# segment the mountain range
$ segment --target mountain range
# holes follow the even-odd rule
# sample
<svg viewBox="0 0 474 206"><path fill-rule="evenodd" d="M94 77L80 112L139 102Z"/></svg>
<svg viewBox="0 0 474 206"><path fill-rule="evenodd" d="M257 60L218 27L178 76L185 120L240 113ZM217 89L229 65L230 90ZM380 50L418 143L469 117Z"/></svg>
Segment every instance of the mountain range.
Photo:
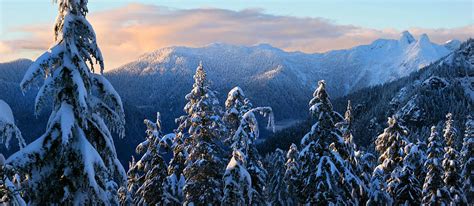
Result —
<svg viewBox="0 0 474 206"><path fill-rule="evenodd" d="M381 134L387 126L387 118L392 116L397 118L399 122L408 128L408 137L411 142L421 141L427 143L431 126L437 126L438 131L441 135L447 113L452 113L454 118L454 124L457 129L456 144L460 145L464 134L465 122L468 115L474 116L474 40L470 39L453 52L418 71L414 72L407 76L384 84L365 88L341 97L332 99L334 109L342 114L345 112L348 101L352 102L353 114L352 129L354 141L361 147L365 147L370 151L374 149L373 143L377 135ZM298 142L311 127L314 121L311 117L297 124L268 137L264 144L260 144L262 153L273 152L275 148L287 149L291 143Z"/></svg>
<svg viewBox="0 0 474 206"><path fill-rule="evenodd" d="M218 96L222 106L228 92L235 86L240 86L255 106L270 106L274 109L278 126L284 128L308 117L307 104L319 79L326 79L329 92L333 98L343 97L365 88L385 83L405 77L450 54L459 47L460 41L453 40L441 45L431 42L425 34L416 39L409 32L403 32L398 39L379 39L368 45L364 45L345 50L339 50L322 53L309 54L300 52L287 52L267 44L252 46L240 46L217 43L198 48L180 47L167 47L143 55L135 61L128 63L105 74L121 96L125 106L127 126L127 139L116 141L118 151L125 151L119 154L121 159L128 159L137 143L141 140L144 134L144 127L142 123L144 118L153 118L157 111L161 112L165 130L171 132L175 128L174 119L182 114L185 101L184 97L191 89L193 82L193 75L198 64L202 62L212 83L212 88L219 92ZM21 93L18 85L27 68L31 64L30 60L22 59L12 62L0 64L0 97L11 105L20 128L28 141L38 137L44 130L47 119L47 110L35 118L33 112L35 90L25 92L25 98L18 98Z"/></svg>

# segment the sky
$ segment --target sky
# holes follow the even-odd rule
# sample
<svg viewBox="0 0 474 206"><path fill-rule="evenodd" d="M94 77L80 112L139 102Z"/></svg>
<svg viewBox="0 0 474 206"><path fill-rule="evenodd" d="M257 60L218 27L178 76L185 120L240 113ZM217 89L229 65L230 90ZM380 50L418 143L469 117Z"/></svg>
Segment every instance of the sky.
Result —
<svg viewBox="0 0 474 206"><path fill-rule="evenodd" d="M300 51L310 53L349 48L355 46L369 43L379 38L398 38L401 31L408 30L416 37L426 32L432 41L442 43L450 39L464 40L474 36L474 0L388 0L356 0L352 1L330 0L285 1L277 0L229 0L225 1L195 0L140 0L136 1L122 0L89 0L89 20L95 29L98 41L109 69L134 60L143 54L160 48L177 45L182 46L200 47L215 42L220 42L241 45L252 45L262 43L267 43L288 51ZM57 11L57 5L50 0L0 0L0 63L20 58L34 59L51 46L53 42L53 34L52 29Z"/></svg>

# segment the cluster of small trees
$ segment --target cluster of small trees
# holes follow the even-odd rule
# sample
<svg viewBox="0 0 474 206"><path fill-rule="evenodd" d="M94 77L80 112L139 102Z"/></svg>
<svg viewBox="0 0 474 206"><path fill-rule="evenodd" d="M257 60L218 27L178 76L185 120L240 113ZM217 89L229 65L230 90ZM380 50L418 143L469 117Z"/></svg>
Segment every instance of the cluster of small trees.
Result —
<svg viewBox="0 0 474 206"><path fill-rule="evenodd" d="M237 86L229 92L225 105L225 110L222 110L216 97L216 92L210 89L206 73L201 63L197 68L194 78L195 82L190 93L186 95L187 103L184 110L186 114L177 119L178 127L173 133L165 135L161 130L160 114L155 122L145 119L147 139L138 145L136 151L143 156L137 161L132 159L128 173L128 185L119 189L120 200L123 205L135 204L156 205L154 204L179 205L207 204L216 205L247 205L251 204L258 205L267 204L266 191L268 173L263 163L262 158L256 148L256 141L259 136L259 128L256 115L260 114L269 118L268 127L273 127L273 115L271 107L254 107L241 89ZM165 164L163 155L167 153L173 154L169 164Z"/></svg>
<svg viewBox="0 0 474 206"><path fill-rule="evenodd" d="M225 105L225 111L221 111L214 93L209 87L203 68L200 64L196 71L194 88L186 97L188 103L185 108L187 115L179 118L179 127L173 134L162 135L159 118L156 124L146 120L148 138L137 147L137 152L144 154L138 162L132 161L130 165L128 187L120 190L122 204L155 204L188 205L208 203L214 205L371 205L464 205L472 201L473 195L472 177L473 128L474 121L468 116L461 152L457 152L461 142L457 130L453 125L453 117L449 113L443 130L444 141L439 137L437 129L433 127L427 145L424 141L409 142L407 129L394 117L388 118L388 127L376 139L375 148L379 156L377 161L375 155L358 149L352 139L352 107L349 101L344 117L334 111L325 87L325 82L321 80L310 102L310 111L316 120L311 129L302 139L299 147L293 143L287 152L279 149L262 159L255 147L255 141L258 136L258 125L254 113L258 112L270 115L270 126L272 122L271 108L265 107L253 108L241 89L237 87L229 92ZM161 154L172 152L173 154L167 170ZM150 187L159 192L144 193L144 188Z"/></svg>

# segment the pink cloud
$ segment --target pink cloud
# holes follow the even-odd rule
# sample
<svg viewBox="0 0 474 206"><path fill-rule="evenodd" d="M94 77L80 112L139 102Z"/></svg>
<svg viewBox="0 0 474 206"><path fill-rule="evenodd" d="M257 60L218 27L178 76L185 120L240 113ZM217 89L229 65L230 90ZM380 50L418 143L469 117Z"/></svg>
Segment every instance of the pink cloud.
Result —
<svg viewBox="0 0 474 206"><path fill-rule="evenodd" d="M366 44L378 38L398 38L400 31L393 29L379 30L348 25L339 25L322 18L302 18L287 16L280 16L265 14L262 10L250 9L239 11L233 11L221 9L206 8L185 10L174 10L158 6L139 4L130 4L124 7L98 12L92 12L88 17L96 31L99 44L106 60L106 64L109 69L134 60L142 54L151 51L164 47L179 45L196 47L215 42L221 42L242 45L251 45L261 43L268 43L289 51L301 51L309 53L348 48L362 44ZM11 51L16 54L23 55L18 57L34 58L37 53L48 48L52 40L52 25L41 25L39 26L27 26L17 29L21 32L29 33L28 37L0 42L0 53ZM459 28L445 29L433 29L413 28L409 30L416 36L426 32L434 42L442 43L450 39L457 39L464 40L472 36L474 24Z"/></svg>

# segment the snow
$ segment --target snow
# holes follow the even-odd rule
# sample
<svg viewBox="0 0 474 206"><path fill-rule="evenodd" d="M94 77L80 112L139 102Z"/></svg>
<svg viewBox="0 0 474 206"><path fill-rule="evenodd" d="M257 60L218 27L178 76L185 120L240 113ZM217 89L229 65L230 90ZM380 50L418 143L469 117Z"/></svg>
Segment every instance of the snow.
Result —
<svg viewBox="0 0 474 206"><path fill-rule="evenodd" d="M474 103L474 77L466 77L464 78L460 78L459 80L461 84L461 85L464 89L465 95L469 97L470 97L471 101L473 101Z"/></svg>
<svg viewBox="0 0 474 206"><path fill-rule="evenodd" d="M11 109L9 105L4 101L0 99L0 121L2 121L9 124L14 124L14 117Z"/></svg>
<svg viewBox="0 0 474 206"><path fill-rule="evenodd" d="M337 50L324 53L316 53L310 54L298 52L286 52L269 45L245 46L237 46L225 44L214 44L199 48L183 47L167 47L144 55L137 60L112 71L112 73L122 73L142 75L151 75L156 74L160 75L169 74L177 76L191 74L200 59L206 62L215 85L223 85L230 83L234 85L244 85L250 79L264 83L278 79L282 88L314 88L316 82L324 77L331 85L335 82L345 82L342 84L329 86L337 87L345 94L359 88L384 83L407 75L451 53L456 46L439 45L430 41L427 36L423 35L417 40L408 32L402 32L400 39L379 39L368 45L364 45L344 50ZM235 77L227 77L229 72L234 73Z"/></svg>
<svg viewBox="0 0 474 206"><path fill-rule="evenodd" d="M74 126L75 120L73 110L71 105L64 103L63 103L60 110L59 110L57 114L60 119L61 125L62 138L62 142L63 144L67 144L69 140L69 139L72 135L72 131Z"/></svg>

